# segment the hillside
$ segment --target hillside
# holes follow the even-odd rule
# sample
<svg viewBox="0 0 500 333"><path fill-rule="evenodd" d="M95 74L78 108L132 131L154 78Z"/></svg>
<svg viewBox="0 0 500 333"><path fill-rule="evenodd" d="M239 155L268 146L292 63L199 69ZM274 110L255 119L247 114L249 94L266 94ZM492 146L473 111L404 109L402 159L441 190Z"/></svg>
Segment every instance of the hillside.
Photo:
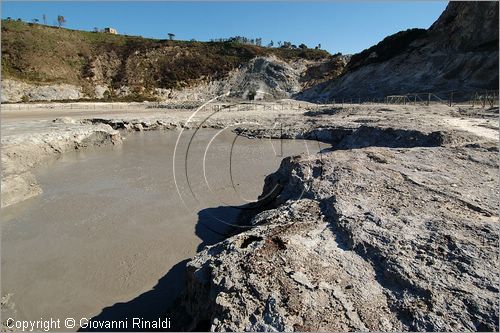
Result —
<svg viewBox="0 0 500 333"><path fill-rule="evenodd" d="M300 68L299 75L310 66L332 61L333 57L325 50L268 48L232 42L207 42L158 40L139 37L63 29L42 25L2 20L2 78L15 81L3 85L6 90L29 90L23 84L41 86L63 84L63 89L81 89L74 97L85 98L111 98L127 94L131 99L153 97L159 93L156 89L169 89L178 90L212 82L227 77L230 72L243 66L256 57L276 59L281 63L295 69ZM29 91L32 96L23 96L27 99L45 99L43 93L37 95ZM309 78L313 80L330 77L322 72ZM326 71L333 66L326 66Z"/></svg>
<svg viewBox="0 0 500 333"><path fill-rule="evenodd" d="M435 23L428 29L410 29L387 37L379 43L353 56L341 76L314 86L300 94L297 98L312 101L329 101L334 99L351 98L360 99L382 98L393 94L426 93L430 92L447 97L451 91L455 91L455 98L464 98L478 90L498 89L498 26L499 22L498 11L498 2L450 2L445 10Z"/></svg>
<svg viewBox="0 0 500 333"><path fill-rule="evenodd" d="M450 2L438 20L428 29L409 29L387 37L374 46L352 56L332 55L323 50L270 48L232 42L207 42L156 40L139 37L71 30L14 21L2 21L2 102L52 100L119 100L132 101L155 100L204 100L231 91L232 96L238 98L293 98L316 102L325 102L342 99L369 100L383 98L388 95L420 93L433 93L446 100L453 90L455 99L467 99L477 91L498 90L498 2Z"/></svg>

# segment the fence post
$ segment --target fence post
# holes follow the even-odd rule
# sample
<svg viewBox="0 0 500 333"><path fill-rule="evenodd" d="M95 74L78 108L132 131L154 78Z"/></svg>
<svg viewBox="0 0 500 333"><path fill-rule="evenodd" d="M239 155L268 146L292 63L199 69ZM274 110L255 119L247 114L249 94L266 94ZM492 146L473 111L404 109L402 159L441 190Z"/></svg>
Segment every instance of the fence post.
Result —
<svg viewBox="0 0 500 333"><path fill-rule="evenodd" d="M451 108L453 101L453 90L450 94L449 105Z"/></svg>
<svg viewBox="0 0 500 333"><path fill-rule="evenodd" d="M428 97L427 106L431 105L430 104L431 97L431 93L428 93Z"/></svg>

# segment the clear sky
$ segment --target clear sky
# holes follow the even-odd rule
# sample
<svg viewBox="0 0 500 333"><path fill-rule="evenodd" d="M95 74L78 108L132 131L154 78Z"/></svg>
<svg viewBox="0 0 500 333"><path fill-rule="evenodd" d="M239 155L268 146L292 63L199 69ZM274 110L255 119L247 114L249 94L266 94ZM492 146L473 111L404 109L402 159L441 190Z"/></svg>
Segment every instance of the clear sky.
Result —
<svg viewBox="0 0 500 333"><path fill-rule="evenodd" d="M63 15L67 21L66 27L73 29L91 30L95 27L113 27L123 34L166 39L168 32L175 33L177 39L206 41L210 39L239 35L251 38L262 37L263 45L271 41L290 41L294 44L304 43L312 48L320 42L322 47L332 53L341 52L345 54L356 53L378 42L388 35L410 28L427 28L436 20L447 5L447 1L381 2L213 2L161 2L131 1L125 2L109 1L78 2L74 1L58 2L53 1L43 2L2 1L2 18L10 17L27 21L37 18L42 22L42 15L47 14L47 24L54 24L58 14Z"/></svg>

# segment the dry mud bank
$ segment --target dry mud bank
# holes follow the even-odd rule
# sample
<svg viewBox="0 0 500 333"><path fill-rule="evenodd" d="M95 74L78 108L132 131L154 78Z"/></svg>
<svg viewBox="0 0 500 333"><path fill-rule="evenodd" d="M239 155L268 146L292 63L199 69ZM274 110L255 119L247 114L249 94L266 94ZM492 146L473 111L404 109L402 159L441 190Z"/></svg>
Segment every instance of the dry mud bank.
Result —
<svg viewBox="0 0 500 333"><path fill-rule="evenodd" d="M168 313L177 329L246 330L439 330L498 331L498 209L498 110L451 108L444 106L388 106L384 105L338 106L265 107L268 103L227 108L203 110L193 115L192 111L169 110L94 116L75 112L73 118L58 122L26 120L24 125L12 125L11 136L3 137L2 163L19 163L29 168L37 164L15 150L27 143L32 147L49 147L43 151L58 152L55 142L27 140L49 132L58 133L64 144L60 151L81 146L73 139L75 131L98 132L101 139L92 142L118 142L119 130L151 130L200 127L227 128L247 137L304 138L327 142L334 147L314 156L285 158L277 172L267 177L263 193L276 189L274 202L250 216L253 228L203 250L187 264L187 287L182 297L182 306ZM55 117L58 113L48 113L48 117Z"/></svg>
<svg viewBox="0 0 500 333"><path fill-rule="evenodd" d="M69 119L58 119L53 121L43 121L25 124L19 123L9 129L9 125L2 125L2 149L1 153L2 173L1 186L2 190L1 201L1 207L8 206L40 194L42 190L38 184L31 170L45 160L58 156L67 151L108 144L115 144L121 142L121 137L118 131L114 130L108 125L89 126Z"/></svg>

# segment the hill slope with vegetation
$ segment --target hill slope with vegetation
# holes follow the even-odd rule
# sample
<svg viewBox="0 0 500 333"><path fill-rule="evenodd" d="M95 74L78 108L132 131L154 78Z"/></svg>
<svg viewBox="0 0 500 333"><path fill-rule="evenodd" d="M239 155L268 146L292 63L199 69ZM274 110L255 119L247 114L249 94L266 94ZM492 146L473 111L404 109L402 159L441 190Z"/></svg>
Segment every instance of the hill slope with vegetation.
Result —
<svg viewBox="0 0 500 333"><path fill-rule="evenodd" d="M102 86L100 94L107 91L107 95L99 97L109 97L125 87L128 94L138 94L143 98L154 94L156 88L167 89L181 89L225 78L232 71L243 66L256 57L272 57L295 67L298 62L307 66L330 61L334 58L327 51L316 49L284 48L271 48L234 42L210 42L159 40L133 36L118 35L100 32L92 32L73 30L23 22L2 20L2 79L18 81L32 85L65 84L81 87L83 96L96 97L95 86ZM318 77L329 77L324 73L320 73Z"/></svg>

